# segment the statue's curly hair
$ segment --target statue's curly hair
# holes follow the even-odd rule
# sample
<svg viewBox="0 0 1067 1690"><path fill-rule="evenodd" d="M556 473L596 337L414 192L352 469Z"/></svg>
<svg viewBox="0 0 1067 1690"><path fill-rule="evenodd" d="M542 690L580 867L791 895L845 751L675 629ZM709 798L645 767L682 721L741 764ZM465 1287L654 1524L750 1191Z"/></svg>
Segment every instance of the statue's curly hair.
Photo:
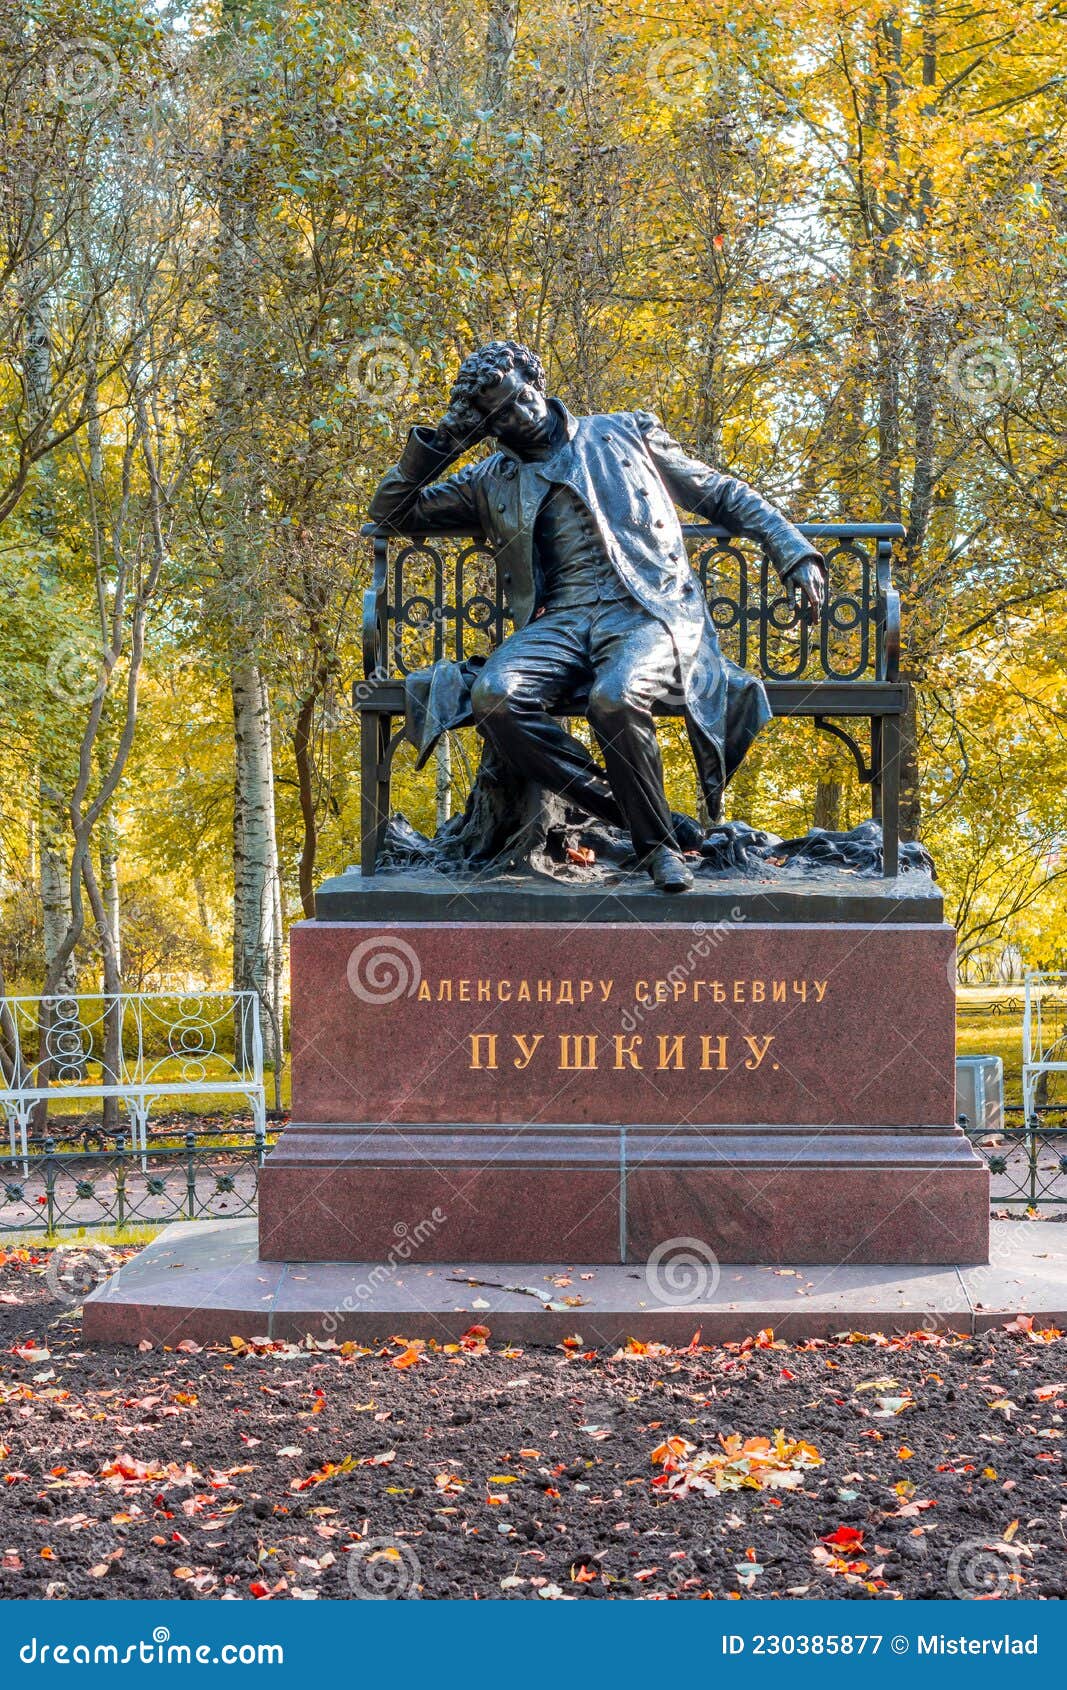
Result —
<svg viewBox="0 0 1067 1690"><path fill-rule="evenodd" d="M469 354L463 361L452 388L450 403L470 403L486 388L495 384L515 369L543 394L547 391L546 373L541 360L532 349L510 340L489 342Z"/></svg>

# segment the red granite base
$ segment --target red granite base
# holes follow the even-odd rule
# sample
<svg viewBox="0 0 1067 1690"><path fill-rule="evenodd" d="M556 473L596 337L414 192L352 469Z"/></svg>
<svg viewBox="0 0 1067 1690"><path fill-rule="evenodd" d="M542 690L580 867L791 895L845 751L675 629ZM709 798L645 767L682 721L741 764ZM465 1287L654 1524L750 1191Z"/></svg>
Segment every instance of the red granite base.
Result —
<svg viewBox="0 0 1067 1690"><path fill-rule="evenodd" d="M296 1124L288 1129L261 1171L260 1248L263 1260L369 1261L645 1262L661 1247L680 1240L697 1241L709 1258L725 1263L979 1263L988 1260L989 1174L958 1128L840 1128L816 1130L759 1125L709 1133L668 1127L416 1125L395 1126Z"/></svg>
<svg viewBox="0 0 1067 1690"><path fill-rule="evenodd" d="M380 925L311 921L291 928L293 1117L307 1122L642 1123L664 1121L720 1126L758 1121L778 1124L939 1125L954 1120L955 934L945 925L772 924L749 919L739 903L737 919L710 926L690 918L639 929L606 921L581 924L421 922Z"/></svg>
<svg viewBox="0 0 1067 1690"><path fill-rule="evenodd" d="M597 920L306 922L291 930L293 1124L261 1170L260 1250L265 1261L449 1261L638 1263L680 1238L725 1263L949 1263L987 1260L989 1175L970 1145L954 1127L954 933L940 922L761 922L756 906L741 895L728 920L703 921L699 901L652 925Z"/></svg>

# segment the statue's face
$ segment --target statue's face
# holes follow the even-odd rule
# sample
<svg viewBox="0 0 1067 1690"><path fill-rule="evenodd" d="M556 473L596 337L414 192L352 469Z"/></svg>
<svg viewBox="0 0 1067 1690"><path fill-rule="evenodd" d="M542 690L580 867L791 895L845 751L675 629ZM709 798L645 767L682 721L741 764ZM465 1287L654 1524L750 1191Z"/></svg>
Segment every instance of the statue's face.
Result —
<svg viewBox="0 0 1067 1690"><path fill-rule="evenodd" d="M512 370L498 382L479 393L474 400L475 406L487 420L488 431L504 445L520 451L524 448L547 444L553 434L553 418L545 396L517 370Z"/></svg>

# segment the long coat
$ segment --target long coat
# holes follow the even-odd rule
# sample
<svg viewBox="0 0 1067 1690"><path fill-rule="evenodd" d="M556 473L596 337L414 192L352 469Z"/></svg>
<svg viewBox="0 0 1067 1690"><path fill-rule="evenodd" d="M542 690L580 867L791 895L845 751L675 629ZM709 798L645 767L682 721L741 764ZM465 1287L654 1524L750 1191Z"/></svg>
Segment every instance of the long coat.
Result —
<svg viewBox="0 0 1067 1690"><path fill-rule="evenodd" d="M369 505L373 522L401 533L428 531L483 534L495 553L505 600L517 629L532 619L541 599L542 573L535 542L536 516L553 483L568 482L588 507L602 543L629 594L671 632L678 654L686 721L701 781L714 815L720 790L771 713L762 682L724 658L698 577L690 567L676 505L737 536L759 541L784 582L799 565L822 557L786 518L742 480L715 470L688 455L651 412L599 414L575 419L557 399L550 402L565 422L565 440L549 460L527 462L503 449L445 479L438 479L455 454L441 451L432 430L413 428L398 464L385 475ZM442 664L409 680L409 730L424 760L439 732L470 720L466 666Z"/></svg>

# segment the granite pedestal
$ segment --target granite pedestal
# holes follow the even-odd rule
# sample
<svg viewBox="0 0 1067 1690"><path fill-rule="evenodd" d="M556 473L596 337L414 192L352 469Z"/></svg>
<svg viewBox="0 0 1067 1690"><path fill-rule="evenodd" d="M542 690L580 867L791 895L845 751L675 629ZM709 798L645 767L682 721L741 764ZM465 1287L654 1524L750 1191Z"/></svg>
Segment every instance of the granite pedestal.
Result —
<svg viewBox="0 0 1067 1690"><path fill-rule="evenodd" d="M293 1120L268 1158L260 1182L260 1254L264 1261L406 1261L642 1263L668 1246L695 1241L718 1263L981 1263L988 1258L988 1173L954 1123L954 941L936 887L921 874L874 882L840 872L816 878L713 879L681 898L666 898L641 880L612 887L502 880L459 886L436 876L344 875L321 889L318 919L291 930Z"/></svg>

